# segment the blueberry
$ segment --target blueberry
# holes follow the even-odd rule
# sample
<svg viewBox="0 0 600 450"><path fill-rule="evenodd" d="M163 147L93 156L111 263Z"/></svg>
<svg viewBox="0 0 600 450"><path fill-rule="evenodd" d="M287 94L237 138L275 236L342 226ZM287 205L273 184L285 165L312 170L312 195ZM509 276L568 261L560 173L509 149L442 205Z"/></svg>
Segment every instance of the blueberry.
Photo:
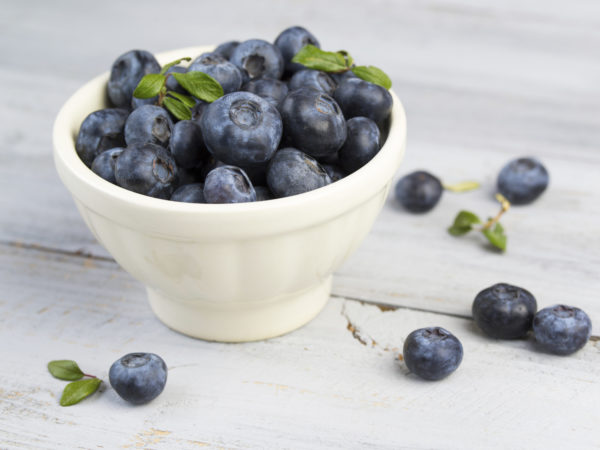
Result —
<svg viewBox="0 0 600 450"><path fill-rule="evenodd" d="M547 187L549 182L549 174L543 165L537 160L533 158L520 158L511 161L500 171L497 181L497 185L499 192L507 198L511 203L516 205L529 204L538 198L544 191Z"/></svg>
<svg viewBox="0 0 600 450"><path fill-rule="evenodd" d="M92 171L104 179L116 185L115 170L116 161L125 148L117 147L105 151L99 154L94 160L91 166Z"/></svg>
<svg viewBox="0 0 600 450"><path fill-rule="evenodd" d="M115 176L118 185L124 188L141 194L164 199L170 198L178 182L177 166L173 158L163 147L149 143L142 144L136 143L125 149L117 159L115 167Z"/></svg>
<svg viewBox="0 0 600 450"><path fill-rule="evenodd" d="M423 171L416 171L401 178L397 183L395 187L395 195L397 200L409 211L419 213L426 212L432 209L438 202L443 192L443 188L439 179L430 173Z"/></svg>
<svg viewBox="0 0 600 450"><path fill-rule="evenodd" d="M128 147L134 143L151 143L161 145L165 147L168 145L173 127L173 123L167 111L162 107L151 105L144 105L134 110L129 116L125 124L124 135Z"/></svg>
<svg viewBox="0 0 600 450"><path fill-rule="evenodd" d="M120 107L129 107L131 104L133 93L139 82L145 74L154 73L159 73L161 69L160 65L152 54L146 51L140 50L132 50L122 55L113 63L107 87L107 91L109 98L114 105Z"/></svg>
<svg viewBox="0 0 600 450"><path fill-rule="evenodd" d="M182 94L189 94L177 81L173 76L169 76L166 82L166 86L168 90L175 91ZM167 68L166 74L179 73L185 73L189 70L185 67L176 65L177 66L171 66L168 70Z"/></svg>
<svg viewBox="0 0 600 450"><path fill-rule="evenodd" d="M533 330L535 339L539 347L543 350L547 352L559 355L568 355L573 353L584 347L591 335L592 327L591 321L589 317L585 312L578 308L564 305L555 305L543 309L538 312L533 319Z"/></svg>
<svg viewBox="0 0 600 450"><path fill-rule="evenodd" d="M136 97L132 97L131 108L132 109L134 110L142 106L149 105L156 105L158 101L158 96L156 96L151 98L141 99Z"/></svg>
<svg viewBox="0 0 600 450"><path fill-rule="evenodd" d="M167 367L162 358L155 354L151 353L129 353L113 363L109 371L109 380L111 385L118 395L130 403L138 405L148 403L157 397L163 390L166 384L167 376Z"/></svg>
<svg viewBox="0 0 600 450"><path fill-rule="evenodd" d="M358 78L352 71L348 70L348 71L336 73L331 73L330 76L338 86L341 83L350 78Z"/></svg>
<svg viewBox="0 0 600 450"><path fill-rule="evenodd" d="M192 107L191 112L191 119L199 124L202 116L206 108L210 103L205 102L205 101L195 99L197 100L196 104Z"/></svg>
<svg viewBox="0 0 600 450"><path fill-rule="evenodd" d="M220 55L213 53L204 53L195 59L188 68L188 72L198 71L209 75L221 84L225 94L239 90L242 84L242 75L240 71L236 66Z"/></svg>
<svg viewBox="0 0 600 450"><path fill-rule="evenodd" d="M82 161L89 167L97 156L104 151L116 147L125 146L124 131L125 124L129 113L123 109L108 108L93 112L84 119L79 131L76 142L76 151Z"/></svg>
<svg viewBox="0 0 600 450"><path fill-rule="evenodd" d="M176 162L178 167L189 169L199 166L202 162L207 152L202 135L201 128L197 122L190 120L181 120L174 125L172 131L169 143L169 148L172 155Z"/></svg>
<svg viewBox="0 0 600 450"><path fill-rule="evenodd" d="M191 184L186 184L179 187L171 196L170 200L174 201L192 203L206 203L203 191L204 187L203 183L193 183Z"/></svg>
<svg viewBox="0 0 600 450"><path fill-rule="evenodd" d="M285 133L293 146L314 157L321 157L332 154L338 151L346 139L347 133L346 122L340 108L334 99L323 92L309 88L302 88L289 93L282 103L281 112Z"/></svg>
<svg viewBox="0 0 600 450"><path fill-rule="evenodd" d="M279 108L281 103L288 93L288 87L286 83L280 80L272 79L264 79L260 78L251 80L242 87L242 90L253 93L263 98L271 103L275 107Z"/></svg>
<svg viewBox="0 0 600 450"><path fill-rule="evenodd" d="M336 88L333 96L338 103L343 112L346 119L361 116L369 118L378 124L384 121L389 115L391 111L393 102L391 95L386 89L381 86L368 82L358 78L348 78Z"/></svg>
<svg viewBox="0 0 600 450"><path fill-rule="evenodd" d="M209 172L205 179L204 190L204 196L207 203L234 203L251 202L256 201L257 195L251 182L244 171L238 167L228 165L224 165L216 168Z"/></svg>
<svg viewBox="0 0 600 450"><path fill-rule="evenodd" d="M476 295L472 307L472 315L479 328L491 337L501 339L517 339L525 337L531 328L533 318L537 310L536 300L532 294L523 288L504 283L499 283L483 290Z"/></svg>
<svg viewBox="0 0 600 450"><path fill-rule="evenodd" d="M294 56L305 46L310 44L320 48L320 44L314 35L304 28L299 26L293 26L281 32L275 41L275 45L280 50L285 62L285 70L288 72L295 72L304 69L304 66L300 64L291 62Z"/></svg>
<svg viewBox="0 0 600 450"><path fill-rule="evenodd" d="M339 166L334 164L321 164L321 165L325 170L329 176L332 182L338 181L346 176L346 174L343 169Z"/></svg>
<svg viewBox="0 0 600 450"><path fill-rule="evenodd" d="M253 39L242 42L234 49L230 58L231 62L240 68L244 69L248 72L250 79L262 77L269 78L280 79L283 73L284 65L284 61L279 49L270 43L266 41L258 39Z"/></svg>
<svg viewBox="0 0 600 450"><path fill-rule="evenodd" d="M237 166L246 166L259 165L268 161L277 149L282 135L282 123L280 115L276 108L263 98L248 92L235 92L224 96L210 104L205 110L200 121L202 132L206 146L212 155L217 159L229 164Z"/></svg>
<svg viewBox="0 0 600 450"><path fill-rule="evenodd" d="M274 198L270 190L265 186L254 186L255 191L257 196L256 201L262 201L269 200Z"/></svg>
<svg viewBox="0 0 600 450"><path fill-rule="evenodd" d="M420 377L429 380L438 380L447 376L456 370L462 361L463 353L463 347L459 340L452 334L448 331L440 327L429 327L416 330L410 333L404 342L403 353L404 360L409 370Z"/></svg>
<svg viewBox="0 0 600 450"><path fill-rule="evenodd" d="M219 45L213 52L221 56L226 59L230 59L231 55L233 51L240 43L239 41L229 41Z"/></svg>
<svg viewBox="0 0 600 450"><path fill-rule="evenodd" d="M336 88L336 84L332 78L326 73L321 71L304 69L306 70L300 70L295 73L290 80L289 85L289 90L295 90L304 87L310 87L324 92L331 96Z"/></svg>
<svg viewBox="0 0 600 450"><path fill-rule="evenodd" d="M276 152L269 164L267 171L267 183L269 188L275 197L285 197L310 191L324 186L331 183L331 179L327 173L314 158L294 148L284 148Z"/></svg>
<svg viewBox="0 0 600 450"><path fill-rule="evenodd" d="M380 132L375 122L365 117L355 117L347 120L347 139L341 148L338 153L340 162L342 166L347 173L351 173L359 169L371 160L378 152L380 148Z"/></svg>

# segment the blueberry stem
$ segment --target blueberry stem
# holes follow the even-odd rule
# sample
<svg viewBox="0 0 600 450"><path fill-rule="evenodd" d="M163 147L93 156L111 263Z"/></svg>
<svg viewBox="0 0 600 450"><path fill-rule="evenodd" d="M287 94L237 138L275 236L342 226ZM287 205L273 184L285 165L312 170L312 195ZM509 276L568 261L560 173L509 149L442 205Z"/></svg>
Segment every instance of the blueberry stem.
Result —
<svg viewBox="0 0 600 450"><path fill-rule="evenodd" d="M84 373L83 372L83 376L93 378L97 378L96 376Z"/></svg>
<svg viewBox="0 0 600 450"><path fill-rule="evenodd" d="M509 210L511 205L509 201L501 194L497 193L495 197L501 204L501 209L495 217L490 219L481 227L480 231L489 230L494 224L498 222L503 214Z"/></svg>

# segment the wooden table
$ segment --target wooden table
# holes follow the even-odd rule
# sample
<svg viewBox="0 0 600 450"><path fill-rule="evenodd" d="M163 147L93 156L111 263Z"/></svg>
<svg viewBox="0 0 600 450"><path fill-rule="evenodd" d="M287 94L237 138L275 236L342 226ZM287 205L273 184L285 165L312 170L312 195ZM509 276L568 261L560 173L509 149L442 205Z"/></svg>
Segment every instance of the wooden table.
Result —
<svg viewBox="0 0 600 450"><path fill-rule="evenodd" d="M190 449L195 448L409 448L430 449L453 448L590 448L600 446L600 347L597 327L600 321L600 9L598 1L375 1L369 2L317 1L126 2L10 1L3 2L0 18L0 78L2 87L0 122L0 448L122 448ZM107 68L118 55L134 47L156 52L179 47L257 37L271 40L285 27L298 23L309 27L327 49L348 48L358 62L385 67L406 107L409 125L407 154L398 176L425 167L449 183L472 178L483 183L480 190L463 194L445 193L439 206L427 215L411 215L401 210L390 197L367 240L336 275L332 297L323 312L310 324L288 335L262 342L232 345L192 340L165 327L151 313L142 286L125 273L93 239L55 173L51 153L51 125L60 106L79 85ZM541 308L558 302L582 307L590 316L597 332L583 350L567 358L538 353L530 341L503 342L487 339L469 317L472 299L482 289L501 280L522 286L534 293ZM45 366L50 359L75 359L85 370L106 379L110 363L130 351L151 351L163 356L169 366L169 381L163 394L147 406L131 407L121 401L107 383L92 397L69 409L57 405L64 383L49 376ZM524 155L538 156L552 173L550 189L532 206L512 208L503 220L509 239L507 254L494 253L477 235L455 238L445 231L459 209L470 209L485 217L498 209L493 197L496 173L509 159ZM466 356L457 372L442 382L424 382L409 374L400 355L405 336L414 329L431 325L445 326L462 340Z"/></svg>

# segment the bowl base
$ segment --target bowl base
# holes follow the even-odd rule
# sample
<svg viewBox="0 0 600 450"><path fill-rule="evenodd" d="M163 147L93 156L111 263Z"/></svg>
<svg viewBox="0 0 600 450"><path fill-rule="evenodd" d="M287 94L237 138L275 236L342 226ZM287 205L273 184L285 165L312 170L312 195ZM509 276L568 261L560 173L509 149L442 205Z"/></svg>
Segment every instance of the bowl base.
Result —
<svg viewBox="0 0 600 450"><path fill-rule="evenodd" d="M226 342L243 342L267 339L290 332L308 323L322 310L330 296L332 281L332 276L328 276L322 283L304 290L271 299L255 302L214 302L202 300L182 300L169 297L158 291L147 288L148 297L152 309L161 321L174 330L193 337L211 341Z"/></svg>

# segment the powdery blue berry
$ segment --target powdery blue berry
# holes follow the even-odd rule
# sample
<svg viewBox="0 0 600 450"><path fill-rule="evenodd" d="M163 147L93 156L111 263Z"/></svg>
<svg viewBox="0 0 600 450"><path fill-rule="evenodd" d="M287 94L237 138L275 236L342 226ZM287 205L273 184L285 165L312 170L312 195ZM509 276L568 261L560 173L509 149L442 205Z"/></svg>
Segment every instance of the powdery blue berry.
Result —
<svg viewBox="0 0 600 450"><path fill-rule="evenodd" d="M170 200L174 201L190 203L206 203L203 191L204 187L203 183L190 183L192 184L181 185L172 195Z"/></svg>
<svg viewBox="0 0 600 450"><path fill-rule="evenodd" d="M295 73L290 80L289 85L290 90L295 90L304 87L308 87L322 91L330 95L332 95L337 86L334 80L326 73L321 71L306 69L300 70Z"/></svg>
<svg viewBox="0 0 600 450"><path fill-rule="evenodd" d="M379 152L380 146L380 132L375 122L365 117L355 117L347 120L347 138L343 145L338 152L340 164L347 173L352 173L359 169L367 163Z"/></svg>
<svg viewBox="0 0 600 450"><path fill-rule="evenodd" d="M497 185L499 192L507 198L512 204L519 205L528 204L534 201L544 192L548 185L549 181L549 175L545 167L537 160L533 158L520 158L511 161L500 171L497 181Z"/></svg>
<svg viewBox="0 0 600 450"><path fill-rule="evenodd" d="M430 173L423 171L416 171L401 178L397 183L395 187L395 196L397 200L403 207L412 212L421 213L431 210L438 202L443 192L443 188L439 179Z"/></svg>
<svg viewBox="0 0 600 450"><path fill-rule="evenodd" d="M125 144L124 132L125 124L129 114L128 110L116 108L107 108L90 113L84 120L81 125L76 142L76 151L82 161L89 167L97 156L104 151L112 148L124 146Z"/></svg>
<svg viewBox="0 0 600 450"><path fill-rule="evenodd" d="M124 148L118 147L107 150L98 155L94 160L91 167L92 171L104 179L116 185L115 170L116 160L124 150Z"/></svg>
<svg viewBox="0 0 600 450"><path fill-rule="evenodd" d="M212 52L221 56L226 59L230 59L231 55L233 51L240 43L239 41L228 41L226 42L221 44Z"/></svg>
<svg viewBox="0 0 600 450"><path fill-rule="evenodd" d="M159 73L161 69L160 65L152 54L143 50L132 50L122 55L113 63L107 87L107 92L110 100L115 106L128 108L131 104L134 91L143 76L152 73Z"/></svg>
<svg viewBox="0 0 600 450"><path fill-rule="evenodd" d="M162 107L151 105L143 105L134 110L127 119L124 130L125 142L129 146L135 143L150 143L160 145L164 147L168 145L171 135L173 127L173 123L167 111Z"/></svg>
<svg viewBox="0 0 600 450"><path fill-rule="evenodd" d="M256 201L256 193L250 180L244 171L238 167L227 165L215 168L207 174L204 185L204 197L207 203L234 203L251 202Z"/></svg>
<svg viewBox="0 0 600 450"><path fill-rule="evenodd" d="M275 45L280 51L285 62L285 70L288 72L295 72L304 69L304 66L300 64L291 62L294 56L305 46L310 44L320 48L320 44L314 35L304 28L300 26L294 26L286 29L279 34L275 41Z"/></svg>
<svg viewBox="0 0 600 450"><path fill-rule="evenodd" d="M565 305L556 305L540 310L535 316L533 320L533 330L535 339L539 348L547 352L559 355L569 355L583 348L591 336L592 326L590 318L585 312L578 308Z"/></svg>
<svg viewBox="0 0 600 450"><path fill-rule="evenodd" d="M390 92L381 86L368 82L358 78L349 77L339 84L334 93L333 96L339 105L346 119L360 116L369 118L379 125L389 116L392 108L393 101Z"/></svg>
<svg viewBox="0 0 600 450"><path fill-rule="evenodd" d="M238 67L247 71L250 79L262 77L269 78L280 79L283 73L284 67L284 61L280 51L276 46L266 41L258 39L252 39L243 42L236 47L231 54L230 61Z"/></svg>
<svg viewBox="0 0 600 450"><path fill-rule="evenodd" d="M263 98L271 103L275 107L279 108L281 103L288 93L288 85L284 82L280 80L265 78L266 79L261 78L248 81L242 88L242 90L253 93Z"/></svg>
<svg viewBox="0 0 600 450"><path fill-rule="evenodd" d="M242 84L242 75L237 66L236 66L220 55L215 53L204 53L195 59L188 68L188 72L198 71L207 74L216 80L222 87L225 94L239 90Z"/></svg>
<svg viewBox="0 0 600 450"><path fill-rule="evenodd" d="M199 166L206 157L208 152L204 143L200 126L198 123L192 120L181 120L173 126L169 144L169 149L177 164L180 168L190 169Z"/></svg>
<svg viewBox="0 0 600 450"><path fill-rule="evenodd" d="M438 380L447 376L456 370L462 361L463 353L463 348L461 343L453 334L441 327L429 327L416 330L410 333L405 341L403 349L403 357L406 364L410 371L422 378L429 380Z"/></svg>
<svg viewBox="0 0 600 450"><path fill-rule="evenodd" d="M111 385L118 395L130 403L138 405L148 403L157 397L163 390L166 384L167 376L167 367L164 361L158 355L151 353L129 353L113 363L109 371L109 380Z"/></svg>
<svg viewBox="0 0 600 450"><path fill-rule="evenodd" d="M310 191L324 186L331 183L331 179L327 173L314 158L294 148L286 148L278 150L269 164L267 171L267 183L270 190L276 197L285 197Z"/></svg>

